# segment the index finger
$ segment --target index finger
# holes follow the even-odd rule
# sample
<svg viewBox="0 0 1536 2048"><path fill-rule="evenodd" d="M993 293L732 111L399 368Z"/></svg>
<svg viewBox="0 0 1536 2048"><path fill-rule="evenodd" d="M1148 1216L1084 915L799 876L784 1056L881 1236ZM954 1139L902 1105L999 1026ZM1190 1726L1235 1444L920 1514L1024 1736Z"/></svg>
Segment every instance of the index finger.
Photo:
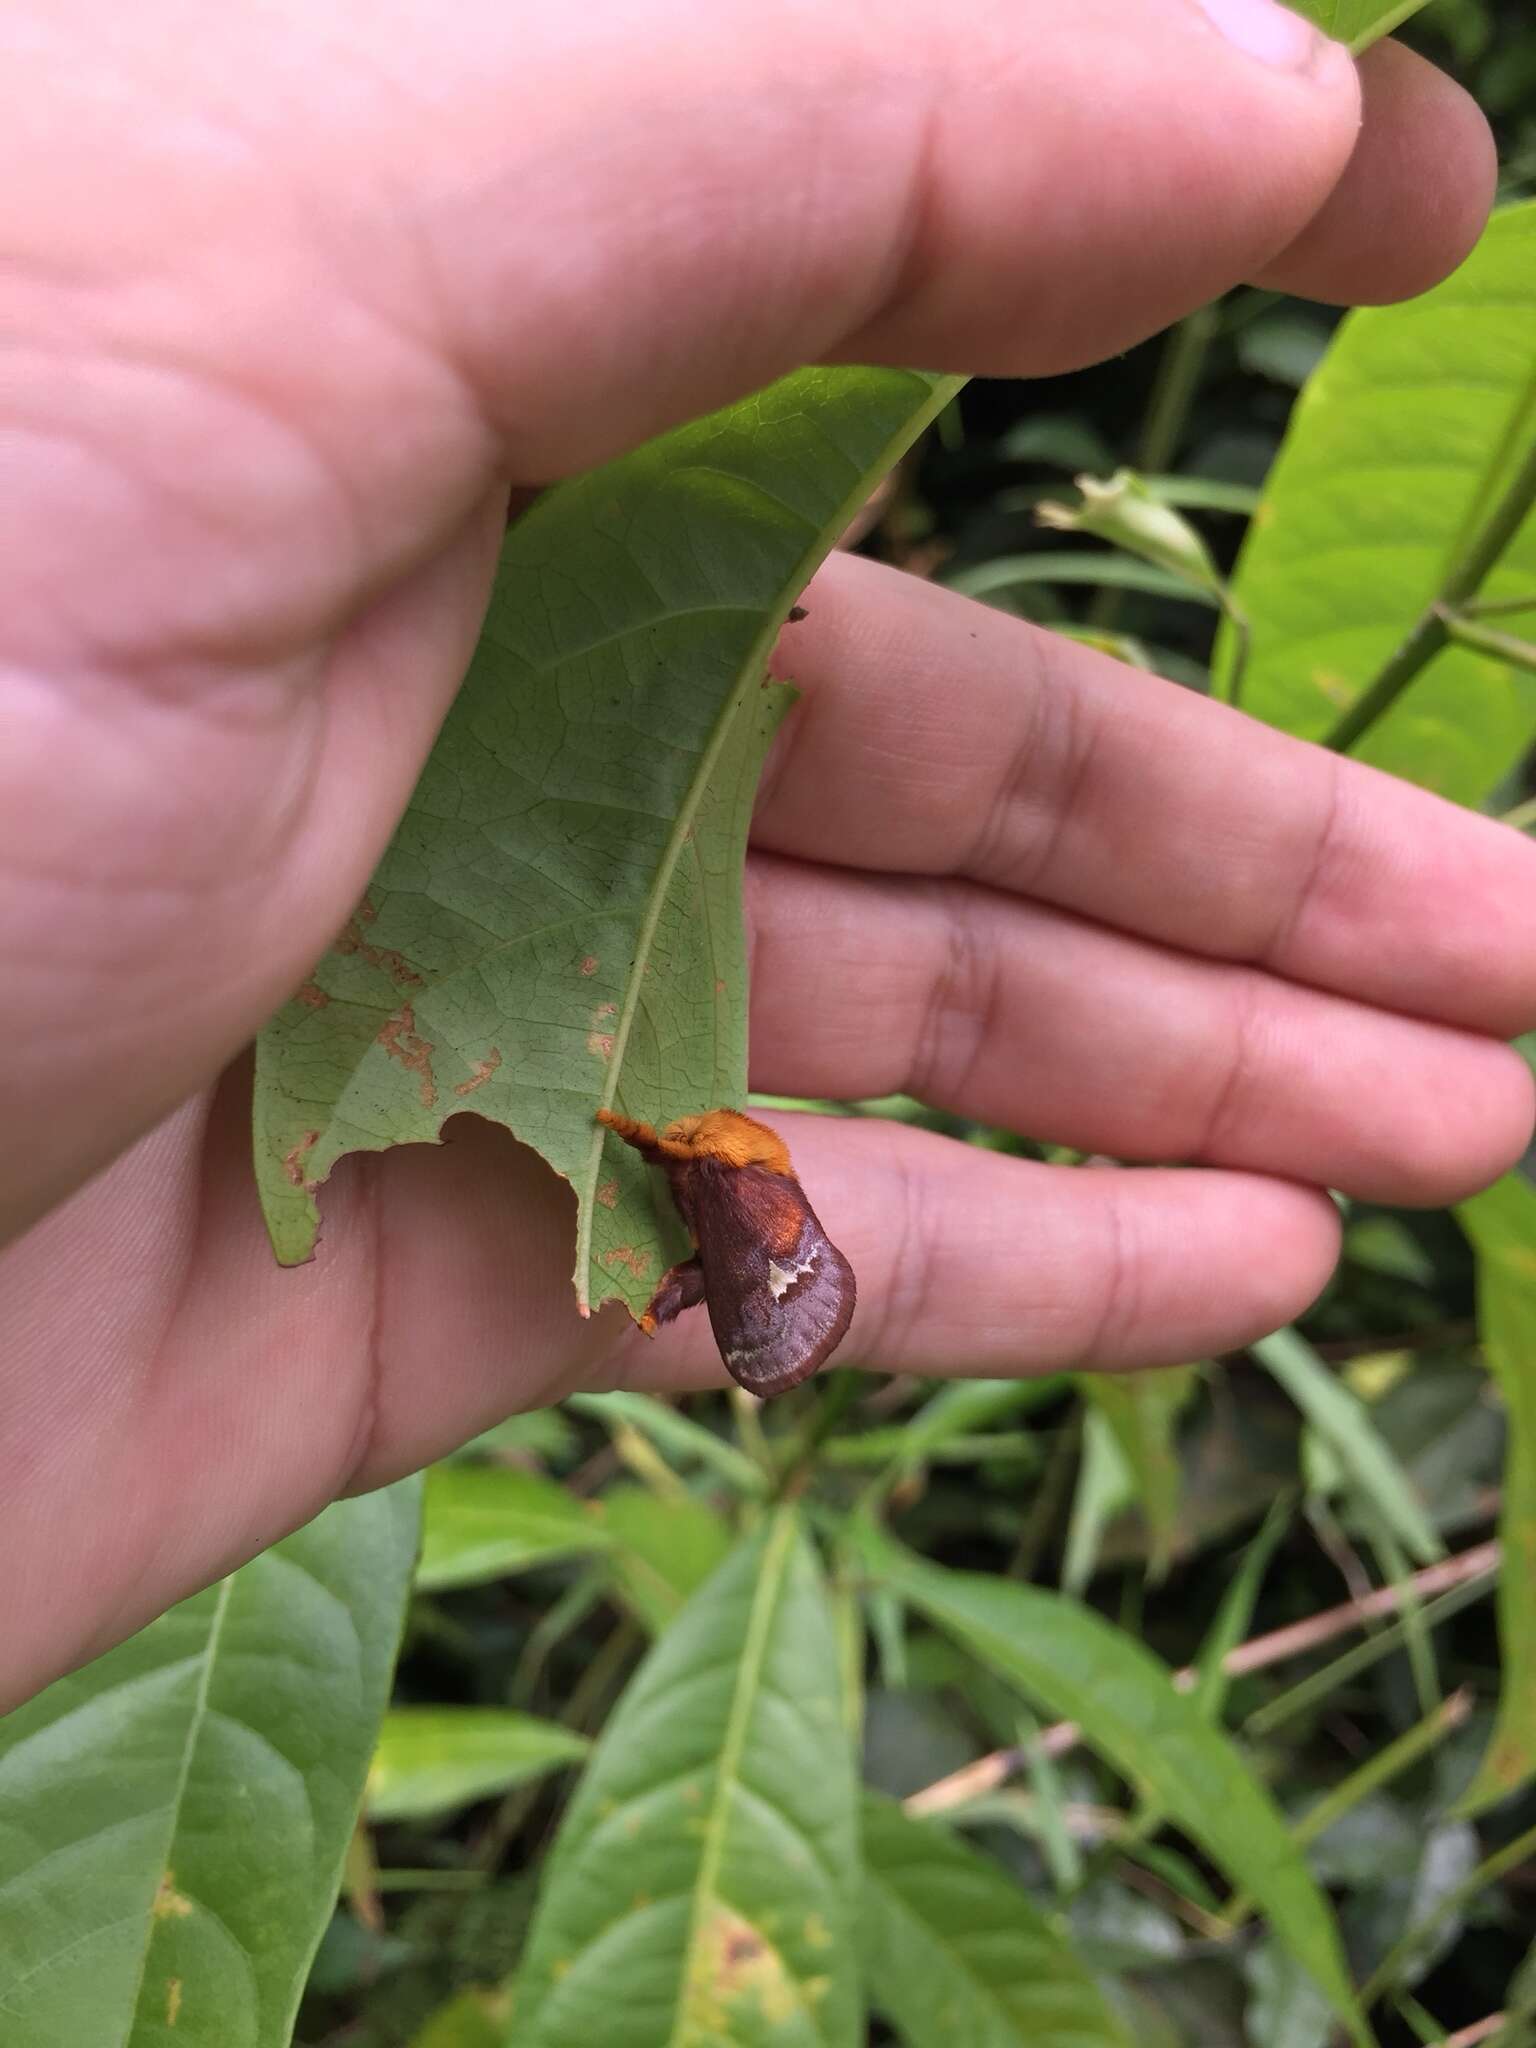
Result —
<svg viewBox="0 0 1536 2048"><path fill-rule="evenodd" d="M753 832L756 844L786 854L887 872L965 876L1206 957L1245 962L1374 1004L1507 1037L1536 1024L1536 847L1515 832L1363 765L1277 733L1235 711L974 602L870 563L839 556L815 580L802 623L786 631L774 666L805 690L770 764Z"/></svg>

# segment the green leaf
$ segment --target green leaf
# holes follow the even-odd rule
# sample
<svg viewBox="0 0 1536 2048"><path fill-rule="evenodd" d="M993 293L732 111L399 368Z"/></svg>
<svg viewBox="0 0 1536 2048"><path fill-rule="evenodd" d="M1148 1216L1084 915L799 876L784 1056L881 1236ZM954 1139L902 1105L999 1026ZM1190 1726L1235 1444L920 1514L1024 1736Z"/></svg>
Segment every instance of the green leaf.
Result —
<svg viewBox="0 0 1536 2048"><path fill-rule="evenodd" d="M418 1488L415 1481L333 1506L307 1527L0 1721L0 2035L7 2048L286 2048L309 1963L329 1919L394 1661L418 1533Z"/></svg>
<svg viewBox="0 0 1536 2048"><path fill-rule="evenodd" d="M383 1822L438 1814L499 1793L585 1756L587 1740L560 1725L506 1709L483 1707L395 1708L385 1715L367 1782L366 1809L370 1819Z"/></svg>
<svg viewBox="0 0 1536 2048"><path fill-rule="evenodd" d="M1197 1677L1191 1696L1198 1712L1209 1722L1220 1720L1230 1684L1224 1661L1248 1635L1257 1598L1276 1546L1289 1525L1293 1504L1283 1496L1272 1503L1257 1534L1245 1548L1239 1564L1222 1597L1217 1613L1200 1647L1195 1666Z"/></svg>
<svg viewBox="0 0 1536 2048"><path fill-rule="evenodd" d="M415 1580L419 1589L429 1591L480 1583L559 1560L605 1549L608 1543L598 1508L576 1498L550 1479L511 1468L455 1462L433 1465L425 1477L422 1555Z"/></svg>
<svg viewBox="0 0 1536 2048"><path fill-rule="evenodd" d="M1363 691L1429 604L1471 522L1488 507L1515 451L1536 431L1536 203L1497 213L1475 251L1445 283L1410 303L1349 314L1298 402L1238 564L1233 591L1253 630L1241 701L1250 713L1303 737L1322 738ZM1452 646L1439 654L1353 749L1360 757L1466 803L1482 800L1529 744L1536 727L1536 678L1507 663ZM1482 589L1493 600L1536 588L1536 521L1529 521ZM1223 633L1216 669L1229 675L1235 650L1230 633Z"/></svg>
<svg viewBox="0 0 1536 2048"><path fill-rule="evenodd" d="M928 1566L880 1540L876 1567L911 1604L1051 1713L1077 1722L1085 1738L1261 1904L1275 1934L1301 1962L1362 2043L1371 2039L1355 2010L1333 1918L1271 1798L1224 1734L1207 1724L1192 1699L1175 1691L1171 1673L1137 1641L1072 1599L1036 1588Z"/></svg>
<svg viewBox="0 0 1536 2048"><path fill-rule="evenodd" d="M1132 1479L1147 1525L1150 1544L1149 1572L1154 1581L1164 1575L1171 1557L1179 1505L1180 1481L1176 1422L1197 1386L1194 1367L1185 1366L1122 1374L1095 1373L1078 1375L1078 1389L1112 1432Z"/></svg>
<svg viewBox="0 0 1536 2048"><path fill-rule="evenodd" d="M471 1987L459 1993L436 2013L413 2039L410 2048L502 2048L510 2004L504 1992Z"/></svg>
<svg viewBox="0 0 1536 2048"><path fill-rule="evenodd" d="M1251 1345L1251 1351L1282 1386L1329 1447L1354 1485L1399 1541L1422 1564L1444 1555L1444 1548L1415 1493L1411 1481L1362 1401L1330 1372L1300 1335L1289 1327Z"/></svg>
<svg viewBox="0 0 1536 2048"><path fill-rule="evenodd" d="M613 1487L602 1498L604 1523L613 1544L612 1567L620 1596L649 1634L658 1635L728 1555L734 1541L728 1524L707 1504L688 1497L664 1498L637 1487Z"/></svg>
<svg viewBox="0 0 1536 2048"><path fill-rule="evenodd" d="M843 1726L834 1624L821 1578L791 1511L780 1510L710 1579L650 1651L616 1708L573 1800L548 1865L517 1991L510 2042L522 2048L846 2048L863 2038L853 1950L858 1883L856 1787L851 1745Z"/></svg>
<svg viewBox="0 0 1536 2048"><path fill-rule="evenodd" d="M465 1108L508 1126L574 1186L578 1200L577 1296L583 1308L617 1297L641 1307L682 1241L676 1224L658 1222L643 1161L593 1121L596 1108L615 1104L658 1120L745 1098L745 964L738 881L760 762L791 692L760 686L767 658L791 602L878 479L959 385L902 371L811 369L550 492L510 529L481 643L408 809L354 920L259 1041L255 1119L258 1180L274 1246L284 1263L310 1256L318 1223L313 1192L345 1153L437 1139L445 1118Z"/></svg>
<svg viewBox="0 0 1536 2048"><path fill-rule="evenodd" d="M1508 1795L1536 1774L1536 1189L1520 1174L1511 1174L1485 1193L1461 1205L1458 1213L1477 1251L1479 1327L1486 1359L1497 1379L1507 1413L1509 1435L1500 1511L1502 1558L1498 1590L1501 1671L1499 1712L1489 1747L1463 1805L1475 1811Z"/></svg>
<svg viewBox="0 0 1536 2048"><path fill-rule="evenodd" d="M954 572L947 580L949 587L976 598L992 598L1011 589L1038 584L1085 584L1097 587L1123 589L1213 607L1218 601L1210 591L1168 570L1126 554L1108 551L1076 551L1049 549L1022 555L997 557L979 565Z"/></svg>
<svg viewBox="0 0 1536 2048"><path fill-rule="evenodd" d="M617 1392L600 1395L572 1395L564 1404L567 1409L599 1422L616 1437L624 1428L633 1428L648 1438L674 1463L684 1467L704 1464L737 1493L759 1497L767 1491L767 1474L738 1448L679 1409L652 1396L633 1392Z"/></svg>
<svg viewBox="0 0 1536 2048"><path fill-rule="evenodd" d="M1306 15L1326 32L1358 53L1405 21L1427 4L1427 0L1296 0L1297 11Z"/></svg>
<svg viewBox="0 0 1536 2048"><path fill-rule="evenodd" d="M874 2004L911 2048L1119 2048L1129 2048L1133 2038L1113 2012L1083 1961L1005 1871L938 1825L909 1819L892 1803L869 1796L864 1806L865 1883L859 1942Z"/></svg>

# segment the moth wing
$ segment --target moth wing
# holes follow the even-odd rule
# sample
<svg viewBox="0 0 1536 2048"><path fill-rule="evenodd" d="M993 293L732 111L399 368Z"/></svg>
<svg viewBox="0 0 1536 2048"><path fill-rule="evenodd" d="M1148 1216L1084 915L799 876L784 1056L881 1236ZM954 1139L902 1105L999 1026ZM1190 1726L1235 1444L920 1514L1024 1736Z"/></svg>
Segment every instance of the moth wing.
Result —
<svg viewBox="0 0 1536 2048"><path fill-rule="evenodd" d="M856 1303L856 1281L849 1262L828 1238L795 1179L761 1167L710 1167L691 1176L690 1193L711 1322L723 1360L734 1378L749 1391L766 1398L787 1391L812 1376L846 1335Z"/></svg>

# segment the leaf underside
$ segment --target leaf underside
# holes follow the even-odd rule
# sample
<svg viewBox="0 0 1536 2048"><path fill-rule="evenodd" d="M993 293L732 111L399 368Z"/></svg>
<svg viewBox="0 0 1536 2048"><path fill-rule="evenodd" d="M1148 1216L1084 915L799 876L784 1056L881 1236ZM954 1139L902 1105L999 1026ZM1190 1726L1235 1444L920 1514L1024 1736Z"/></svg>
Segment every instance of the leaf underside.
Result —
<svg viewBox="0 0 1536 2048"><path fill-rule="evenodd" d="M746 834L760 763L793 692L762 683L769 651L792 601L876 482L958 385L898 370L808 370L549 493L509 530L481 642L408 809L355 917L259 1040L255 1111L256 1170L272 1242L284 1264L310 1257L319 1225L314 1192L345 1153L436 1140L447 1117L466 1109L507 1126L571 1183L578 1197L577 1295L582 1308L616 1297L641 1308L682 1243L675 1222L658 1222L643 1161L592 1121L600 1105L660 1120L743 1099L746 1086L745 956L739 897Z"/></svg>

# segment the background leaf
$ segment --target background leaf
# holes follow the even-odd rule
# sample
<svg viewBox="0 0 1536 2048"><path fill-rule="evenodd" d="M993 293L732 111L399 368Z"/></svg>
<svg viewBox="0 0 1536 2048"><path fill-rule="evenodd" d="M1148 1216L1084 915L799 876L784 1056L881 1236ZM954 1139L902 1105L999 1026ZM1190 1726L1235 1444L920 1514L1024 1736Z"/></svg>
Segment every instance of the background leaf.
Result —
<svg viewBox="0 0 1536 2048"><path fill-rule="evenodd" d="M738 881L759 764L790 693L759 684L770 648L792 600L874 485L957 385L893 370L810 369L550 492L510 529L481 642L418 787L355 918L259 1041L255 1112L257 1173L274 1246L285 1263L309 1257L318 1223L313 1191L344 1153L436 1139L447 1116L466 1108L508 1126L572 1183L578 1197L577 1293L583 1307L617 1296L641 1307L683 1240L656 1219L644 1162L592 1120L601 1104L659 1119L745 1099L745 968Z"/></svg>
<svg viewBox="0 0 1536 2048"><path fill-rule="evenodd" d="M608 1542L598 1511L549 1479L509 1467L449 1461L431 1467L425 1477L422 1551L416 1584L427 1591L479 1583L564 1558L603 1550Z"/></svg>
<svg viewBox="0 0 1536 2048"><path fill-rule="evenodd" d="M1233 589L1252 626L1253 644L1241 691L1244 709L1301 737L1321 738L1374 675L1430 600L1468 519L1486 500L1514 444L1536 424L1536 203L1497 213L1468 261L1439 287L1407 304L1349 314L1299 401L1238 563ZM1355 748L1358 756L1465 803L1483 800L1536 733L1536 677L1480 654L1447 647ZM1519 595L1536 585L1536 520L1531 520L1483 587L1490 600ZM1234 646L1224 633L1218 667L1230 670Z"/></svg>
<svg viewBox="0 0 1536 2048"><path fill-rule="evenodd" d="M1133 2037L1115 2015L1082 1960L1006 1872L937 1824L911 1820L892 1802L869 1797L862 1808L865 1873L860 1945L873 2003L910 2048L1114 2048L1130 2048Z"/></svg>
<svg viewBox="0 0 1536 2048"><path fill-rule="evenodd" d="M511 2041L524 2048L733 2048L854 2048L861 2028L853 1949L858 1880L856 1793L851 1748L842 1722L836 1639L825 1589L791 1511L781 1510L733 1554L668 1629L628 1686L573 1800L551 1857L517 1992Z"/></svg>
<svg viewBox="0 0 1536 2048"><path fill-rule="evenodd" d="M1111 1431L1134 1482L1136 1495L1146 1521L1149 1541L1149 1571L1154 1580L1163 1576L1171 1556L1179 1503L1180 1479L1177 1439L1177 1419L1196 1388L1195 1368L1185 1366L1125 1374L1095 1373L1078 1375L1079 1390Z"/></svg>
<svg viewBox="0 0 1536 2048"><path fill-rule="evenodd" d="M1225 1736L1207 1723L1192 1699L1174 1690L1171 1673L1133 1638L1074 1601L1041 1589L925 1565L883 1542L877 1552L878 1570L906 1600L1048 1710L1078 1723L1085 1737L1261 1904L1273 1928L1341 2014L1351 2016L1354 2004L1332 1916L1269 1796ZM1370 2039L1355 2019L1356 2039Z"/></svg>
<svg viewBox="0 0 1536 2048"><path fill-rule="evenodd" d="M402 1708L392 1709L385 1717L367 1779L366 1808L370 1820L389 1821L440 1813L498 1793L584 1757L589 1746L584 1738L556 1723L504 1709L487 1707Z"/></svg>
<svg viewBox="0 0 1536 2048"><path fill-rule="evenodd" d="M1427 4L1427 0L1346 0L1345 0L1297 0L1297 11L1306 14L1329 34L1358 52L1405 21Z"/></svg>
<svg viewBox="0 0 1536 2048"><path fill-rule="evenodd" d="M1498 1380L1507 1413L1509 1434L1500 1513L1502 1552L1498 1597L1501 1658L1500 1701L1494 1736L1464 1803L1473 1811L1505 1796L1536 1774L1536 1189L1520 1174L1511 1174L1458 1211L1477 1249L1479 1326L1487 1362Z"/></svg>
<svg viewBox="0 0 1536 2048"><path fill-rule="evenodd" d="M734 1543L729 1525L707 1504L687 1496L663 1498L637 1487L618 1487L603 1496L604 1520L612 1542L612 1566L621 1598L651 1635L659 1634L727 1556Z"/></svg>
<svg viewBox="0 0 1536 2048"><path fill-rule="evenodd" d="M7 2048L166 2048L286 2048L306 1971L331 1911L371 1749L388 1691L417 1540L419 1487L413 1482L335 1505L307 1527L0 1722L0 2038Z"/></svg>
<svg viewBox="0 0 1536 2048"><path fill-rule="evenodd" d="M1396 1538L1420 1564L1445 1554L1444 1549L1395 1454L1377 1429L1364 1402L1331 1373L1297 1331L1287 1328L1251 1345L1251 1351L1277 1379L1325 1441L1362 1496Z"/></svg>

